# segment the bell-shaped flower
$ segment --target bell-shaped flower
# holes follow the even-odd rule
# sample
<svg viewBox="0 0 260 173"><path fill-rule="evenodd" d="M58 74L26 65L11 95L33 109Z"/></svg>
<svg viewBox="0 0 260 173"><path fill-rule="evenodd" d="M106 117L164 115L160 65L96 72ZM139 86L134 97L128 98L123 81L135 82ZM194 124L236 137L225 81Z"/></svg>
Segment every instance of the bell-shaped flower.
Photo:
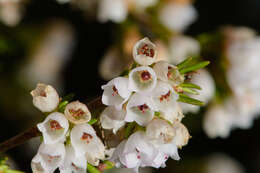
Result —
<svg viewBox="0 0 260 173"><path fill-rule="evenodd" d="M211 100L213 97L215 93L215 83L213 78L210 73L206 70L205 69L201 69L196 72L198 73L193 74L190 80L190 82L195 84L201 87L201 90L200 90L198 95L192 95L192 98L194 98L201 101L205 104L208 104ZM200 107L199 106L183 103L181 103L181 107L182 107L184 113L190 112L193 113L197 113L200 109Z"/></svg>
<svg viewBox="0 0 260 173"><path fill-rule="evenodd" d="M110 20L117 23L123 22L126 18L128 13L127 5L126 1L122 0L101 0L100 2L99 0L98 10L98 14L97 16L99 21L102 22L106 22Z"/></svg>
<svg viewBox="0 0 260 173"><path fill-rule="evenodd" d="M76 101L69 103L66 107L64 113L66 118L71 122L75 124L79 124L86 123L91 119L91 114L86 105L78 101Z"/></svg>
<svg viewBox="0 0 260 173"><path fill-rule="evenodd" d="M147 66L142 66L140 67L134 68L129 74L129 88L132 92L133 91L140 93L148 93L152 91L155 87L157 82L157 77L155 71L151 68Z"/></svg>
<svg viewBox="0 0 260 173"><path fill-rule="evenodd" d="M37 126L39 130L40 131L41 131L43 135L44 143L49 144L51 144L59 142L64 142L67 131L68 131L69 125L68 121L63 114L58 112L54 112L49 115L48 116L43 122L38 124Z"/></svg>
<svg viewBox="0 0 260 173"><path fill-rule="evenodd" d="M34 106L38 108L40 111L45 112L50 112L54 110L58 106L59 102L59 96L57 92L52 86L40 83L35 87L37 88L32 91L31 90L31 94L33 98L33 102Z"/></svg>
<svg viewBox="0 0 260 173"><path fill-rule="evenodd" d="M86 173L87 165L87 161L84 155L83 155L76 157L74 148L73 147L69 145L70 146L66 146L66 155L64 161L60 167L59 166L60 172L61 173Z"/></svg>
<svg viewBox="0 0 260 173"><path fill-rule="evenodd" d="M74 149L75 149L75 153L77 157L83 155L85 155L86 158L89 163L96 166L99 164L99 160L102 159L104 159L105 155L104 156L105 150L105 148L103 143L102 142L96 134L96 133L92 126L88 124L80 124L75 126L74 126L71 132L70 139L71 137L71 143Z"/></svg>
<svg viewBox="0 0 260 173"><path fill-rule="evenodd" d="M154 116L154 112L156 109L153 102L152 101L151 97L146 96L136 93L132 95L126 107L126 114L125 121L127 122L131 122L136 121L139 125L144 126L152 120Z"/></svg>
<svg viewBox="0 0 260 173"><path fill-rule="evenodd" d="M131 94L131 92L128 88L129 81L128 78L122 77L117 77L108 82L107 84L102 86L102 88L104 91L102 97L102 103L109 106L116 106L117 109L121 109L123 104L125 103Z"/></svg>
<svg viewBox="0 0 260 173"><path fill-rule="evenodd" d="M156 60L157 52L155 44L153 44L147 37L137 42L134 46L133 51L133 55L134 59L138 64L146 66L153 64Z"/></svg>
<svg viewBox="0 0 260 173"><path fill-rule="evenodd" d="M52 173L62 164L65 157L65 147L63 143L47 144L42 143L40 146L36 155L32 160L31 165L33 173L37 173L41 172L48 173Z"/></svg>
<svg viewBox="0 0 260 173"><path fill-rule="evenodd" d="M169 60L170 63L175 64L175 65L180 63L190 56L198 55L200 51L200 45L198 41L190 37L181 35L179 36L174 36L174 37L170 39L169 48L170 53Z"/></svg>
<svg viewBox="0 0 260 173"><path fill-rule="evenodd" d="M172 65L165 61L160 61L156 63L153 68L157 76L157 78L165 82L169 82L170 84L177 85L183 82L184 80L184 76L180 74L178 68L176 66Z"/></svg>
<svg viewBox="0 0 260 173"><path fill-rule="evenodd" d="M167 117L168 120L172 122L176 119L179 119L180 114L178 112L178 102L177 104L178 95L173 89L171 85L167 83L162 81L158 81L156 86L154 90L152 91L151 96L155 106L159 112L161 112L163 116Z"/></svg>
<svg viewBox="0 0 260 173"><path fill-rule="evenodd" d="M165 3L164 7L163 5L159 12L159 19L163 25L164 25L170 29L171 30L179 32L183 32L189 25L195 21L198 15L196 10L191 4L185 3L169 2L171 3Z"/></svg>
<svg viewBox="0 0 260 173"><path fill-rule="evenodd" d="M154 119L148 124L146 129L145 136L148 140L159 152L164 154L164 156L168 159L169 155L172 159L178 160L180 159L178 153L176 142L175 142L179 136L179 134L174 127L175 126L170 125L167 121L160 119Z"/></svg>
<svg viewBox="0 0 260 173"><path fill-rule="evenodd" d="M101 125L103 129L112 129L114 134L116 134L117 130L121 128L121 127L125 125L125 121L124 121L126 113L126 111L124 110L118 110L113 106L109 106L108 108L107 106L101 114L100 119Z"/></svg>
<svg viewBox="0 0 260 173"><path fill-rule="evenodd" d="M186 145L187 145L188 141L189 141L190 137L189 133L186 127L180 122L175 122L174 121L173 126L175 133L175 137L174 135L173 141L176 145L176 146L180 148Z"/></svg>

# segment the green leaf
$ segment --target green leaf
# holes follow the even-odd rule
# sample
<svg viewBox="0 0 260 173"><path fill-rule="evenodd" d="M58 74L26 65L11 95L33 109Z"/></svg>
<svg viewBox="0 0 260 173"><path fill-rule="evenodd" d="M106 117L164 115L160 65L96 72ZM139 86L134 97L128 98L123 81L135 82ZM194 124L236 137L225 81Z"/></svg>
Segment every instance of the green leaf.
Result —
<svg viewBox="0 0 260 173"><path fill-rule="evenodd" d="M93 118L87 123L91 125L92 125L96 123L98 120L94 118Z"/></svg>
<svg viewBox="0 0 260 173"><path fill-rule="evenodd" d="M66 106L66 105L70 102L66 100L61 102L60 102L58 106L58 111L64 113Z"/></svg>
<svg viewBox="0 0 260 173"><path fill-rule="evenodd" d="M75 94L73 93L71 93L63 97L62 101L60 102L67 101L69 102L72 101L75 96Z"/></svg>
<svg viewBox="0 0 260 173"><path fill-rule="evenodd" d="M101 173L97 168L92 165L88 163L87 164L87 172L92 173Z"/></svg>
<svg viewBox="0 0 260 173"><path fill-rule="evenodd" d="M136 123L135 122L131 122L130 124L129 122L125 130L125 138L128 138L130 136L134 129L136 125Z"/></svg>
<svg viewBox="0 0 260 173"><path fill-rule="evenodd" d="M182 89L184 92L196 95L199 95L199 93L195 90L188 88L182 88Z"/></svg>
<svg viewBox="0 0 260 173"><path fill-rule="evenodd" d="M195 84L191 83L183 83L179 85L180 87L185 88L192 88L201 90L201 87Z"/></svg>
<svg viewBox="0 0 260 173"><path fill-rule="evenodd" d="M190 72L195 71L202 68L206 67L210 62L208 61L203 61L201 62L196 64L183 68L179 70L181 74L184 74Z"/></svg>
<svg viewBox="0 0 260 173"><path fill-rule="evenodd" d="M179 94L179 98L178 101L181 102L190 104L199 106L203 106L204 104L204 103L196 99L190 97L184 94Z"/></svg>
<svg viewBox="0 0 260 173"><path fill-rule="evenodd" d="M192 62L193 58L191 57L189 58L188 58L183 61L177 65L178 69L181 69L187 66L190 66Z"/></svg>
<svg viewBox="0 0 260 173"><path fill-rule="evenodd" d="M115 164L113 162L106 160L103 162L106 166L105 170L111 169L115 167Z"/></svg>

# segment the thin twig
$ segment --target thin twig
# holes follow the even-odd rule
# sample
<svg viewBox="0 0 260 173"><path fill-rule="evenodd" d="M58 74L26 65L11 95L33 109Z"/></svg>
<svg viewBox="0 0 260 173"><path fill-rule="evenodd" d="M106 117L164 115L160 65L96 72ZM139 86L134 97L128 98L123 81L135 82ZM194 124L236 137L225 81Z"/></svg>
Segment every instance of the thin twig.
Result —
<svg viewBox="0 0 260 173"><path fill-rule="evenodd" d="M22 144L31 139L35 137L37 137L41 135L41 133L38 129L36 125L26 131L15 136L1 143L0 144L0 153L5 152L17 146ZM87 106L91 112L104 107L103 103L102 105L101 97L98 97L87 104Z"/></svg>

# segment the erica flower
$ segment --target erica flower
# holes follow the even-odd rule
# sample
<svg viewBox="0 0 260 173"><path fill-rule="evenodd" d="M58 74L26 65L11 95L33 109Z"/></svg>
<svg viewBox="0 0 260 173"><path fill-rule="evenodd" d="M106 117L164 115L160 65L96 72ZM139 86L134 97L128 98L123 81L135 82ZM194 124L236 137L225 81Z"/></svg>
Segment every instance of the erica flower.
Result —
<svg viewBox="0 0 260 173"><path fill-rule="evenodd" d="M60 143L50 144L46 144L42 143L39 148L38 152L34 158L32 160L31 165L33 173L43 172L50 173L54 172L62 163L64 159L65 155L65 149L64 144Z"/></svg>
<svg viewBox="0 0 260 173"><path fill-rule="evenodd" d="M52 86L40 83L38 83L36 88L32 92L31 90L31 94L33 98L33 102L34 106L38 108L40 111L45 112L50 112L54 110L58 106L59 102L59 96L55 89Z"/></svg>
<svg viewBox="0 0 260 173"><path fill-rule="evenodd" d="M176 106L175 105L179 103L177 103L178 95L173 89L170 84L160 81L158 81L156 86L154 90L153 90L151 94L152 98L153 101L156 108L161 112L165 113L165 114L169 113L174 113L176 108Z"/></svg>
<svg viewBox="0 0 260 173"><path fill-rule="evenodd" d="M183 4L175 2L171 2L173 3L167 3L160 9L159 16L161 23L170 29L174 31L181 32L185 30L189 25L195 21L197 17L197 13L194 7L190 4Z"/></svg>
<svg viewBox="0 0 260 173"><path fill-rule="evenodd" d="M170 84L174 84L174 85L182 83L184 81L184 77L180 74L177 67L168 63L169 62L164 61L160 61L156 63L153 68L158 78L159 79L165 82L169 82Z"/></svg>
<svg viewBox="0 0 260 173"><path fill-rule="evenodd" d="M49 144L51 144L59 142L64 142L66 133L67 133L69 126L68 120L67 120L63 114L58 112L53 112L55 113L51 113L43 122L38 124L37 126L39 130L40 131L41 131L43 135L44 143Z"/></svg>
<svg viewBox="0 0 260 173"><path fill-rule="evenodd" d="M198 41L190 37L179 35L181 36L176 36L171 39L169 45L170 56L169 57L169 62L174 64L178 64L180 63L190 56L198 55L200 51L200 45Z"/></svg>
<svg viewBox="0 0 260 173"><path fill-rule="evenodd" d="M148 38L144 38L136 43L133 49L133 55L134 59L138 64L143 65L150 65L156 61L157 52L156 47Z"/></svg>
<svg viewBox="0 0 260 173"><path fill-rule="evenodd" d="M129 81L127 78L123 77L118 77L110 81L105 85L101 86L104 91L102 97L102 103L106 105L112 106L116 106L119 109L121 109L122 105L129 97L131 93L132 92L128 89L128 85Z"/></svg>
<svg viewBox="0 0 260 173"><path fill-rule="evenodd" d="M70 135L71 143L74 149L75 149L75 153L77 157L80 156L85 155L86 158L89 163L96 166L99 164L99 159L104 159L105 148L101 140L96 135L96 133L92 126L88 124L81 124L73 127L73 128Z"/></svg>
<svg viewBox="0 0 260 173"><path fill-rule="evenodd" d="M116 133L118 129L125 125L125 121L124 121L126 113L125 110L118 110L114 107L112 106L110 106L106 108L105 109L101 114L100 116L100 120L102 128L107 129L112 129L114 134L115 133Z"/></svg>
<svg viewBox="0 0 260 173"><path fill-rule="evenodd" d="M75 124L80 124L88 122L91 118L91 114L88 109L86 105L78 101L76 101L69 103L66 107L64 113L66 118L71 122Z"/></svg>
<svg viewBox="0 0 260 173"><path fill-rule="evenodd" d="M86 173L87 163L87 161L84 155L76 157L75 152L72 146L66 146L66 155L64 160L62 164L59 168L61 173L72 173L70 172L77 173Z"/></svg>
<svg viewBox="0 0 260 173"><path fill-rule="evenodd" d="M153 69L147 66L143 66L135 68L129 73L129 88L132 92L133 91L141 93L147 93L152 91L156 85L157 81L157 77Z"/></svg>
<svg viewBox="0 0 260 173"><path fill-rule="evenodd" d="M137 93L134 93L129 100L129 101L126 107L126 114L125 121L129 122L136 121L139 125L143 126L153 119L155 107L150 97L141 95Z"/></svg>

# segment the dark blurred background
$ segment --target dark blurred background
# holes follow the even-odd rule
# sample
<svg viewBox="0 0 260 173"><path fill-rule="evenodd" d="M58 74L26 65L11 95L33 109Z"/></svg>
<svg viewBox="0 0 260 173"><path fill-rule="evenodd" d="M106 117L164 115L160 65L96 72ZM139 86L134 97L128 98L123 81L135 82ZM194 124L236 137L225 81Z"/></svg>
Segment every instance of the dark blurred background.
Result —
<svg viewBox="0 0 260 173"><path fill-rule="evenodd" d="M64 89L63 93L75 93L77 100L88 101L102 93L100 86L106 82L99 77L98 70L98 65L107 48L111 46L120 33L117 25L111 22L105 23L99 23L90 16L86 16L83 12L66 4L62 5L53 0L39 0L27 2L25 9L25 14L21 22L18 26L10 28L0 24L0 37L5 38L10 42L10 46L7 52L0 52L0 114L0 141L3 141L15 135L38 121L40 113L29 102L27 106L35 110L35 117L27 116L25 112L16 111L16 101L24 97L16 97L18 93L14 92L7 96L6 93L10 90L15 90L19 82L12 80L18 67L25 59L29 49L22 39L29 40L29 38L24 38L22 32L26 32L30 31L33 38L41 37L41 33L31 29L27 26L40 27L52 18L61 18L70 23L75 31L76 41L72 54L65 67L62 71L62 77L64 81ZM184 124L187 124L189 130L192 136L189 145L180 150L181 161L177 162L172 160L169 160L165 169L154 170L154 172L201 172L199 162L209 154L219 152L225 153L240 162L248 173L256 173L260 172L260 141L259 137L260 125L260 120L256 120L253 128L246 130L233 130L229 139L216 139L214 140L207 138L201 128L201 116L196 114L196 117L187 116L184 120ZM256 31L260 31L260 0L196 0L195 5L199 13L199 17L197 21L188 28L187 34L194 36L204 32L213 31L223 25L248 26L254 28ZM30 162L34 153L27 153L23 145L7 152L17 163L21 171L30 172ZM18 90L28 96L31 89L27 88Z"/></svg>

